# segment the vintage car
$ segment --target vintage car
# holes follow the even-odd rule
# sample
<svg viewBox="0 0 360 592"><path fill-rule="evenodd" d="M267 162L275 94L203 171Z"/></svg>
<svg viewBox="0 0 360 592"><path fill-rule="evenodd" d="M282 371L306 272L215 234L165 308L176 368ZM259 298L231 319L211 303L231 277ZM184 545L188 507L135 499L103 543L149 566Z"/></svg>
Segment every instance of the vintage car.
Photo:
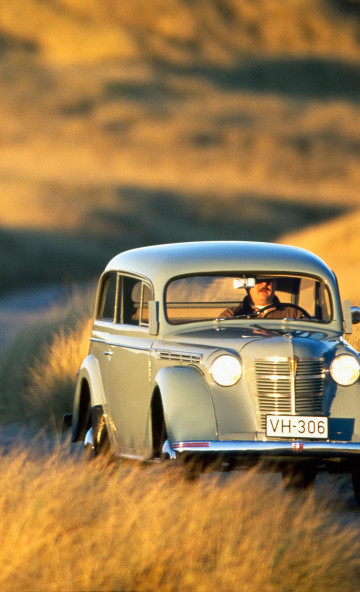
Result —
<svg viewBox="0 0 360 592"><path fill-rule="evenodd" d="M263 466L276 467L282 473L287 485L304 488L312 484L319 469L352 473L356 500L360 503L360 357L344 338L360 318L360 308L351 308L348 300L341 304L336 276L322 260L310 252L294 247L268 243L219 241L172 244L133 249L115 256L108 264L99 281L89 353L79 369L73 412L64 418L67 424L72 424L72 442L81 441L95 455L110 449L113 455L147 460L157 459L195 468L214 467L218 470L230 470L262 461ZM261 283L273 286L277 296L272 304L254 310L241 307Z"/></svg>

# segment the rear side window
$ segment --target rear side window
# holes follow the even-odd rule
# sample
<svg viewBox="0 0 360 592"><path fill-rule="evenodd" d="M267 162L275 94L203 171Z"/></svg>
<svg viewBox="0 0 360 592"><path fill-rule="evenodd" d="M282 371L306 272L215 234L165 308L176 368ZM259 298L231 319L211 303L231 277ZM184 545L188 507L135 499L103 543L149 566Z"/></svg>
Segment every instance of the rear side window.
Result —
<svg viewBox="0 0 360 592"><path fill-rule="evenodd" d="M96 317L102 320L114 321L116 316L116 304L117 282L117 272L112 272L105 276L102 280L102 284L100 290L100 295Z"/></svg>
<svg viewBox="0 0 360 592"><path fill-rule="evenodd" d="M103 277L100 289L100 293L96 315L96 319L123 324L127 324L139 326L149 326L149 302L152 298L152 288L141 278L120 274L117 272L111 272Z"/></svg>

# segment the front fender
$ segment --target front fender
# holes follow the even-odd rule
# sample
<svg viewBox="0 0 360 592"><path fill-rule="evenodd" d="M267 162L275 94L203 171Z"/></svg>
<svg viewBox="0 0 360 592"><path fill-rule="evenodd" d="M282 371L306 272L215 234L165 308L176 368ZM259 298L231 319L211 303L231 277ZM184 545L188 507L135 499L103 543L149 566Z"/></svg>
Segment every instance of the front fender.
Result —
<svg viewBox="0 0 360 592"><path fill-rule="evenodd" d="M178 366L160 369L156 377L156 383L160 390L168 439L171 443L186 440L208 440L217 439L217 430L215 414L212 399L207 385L201 373L195 368Z"/></svg>

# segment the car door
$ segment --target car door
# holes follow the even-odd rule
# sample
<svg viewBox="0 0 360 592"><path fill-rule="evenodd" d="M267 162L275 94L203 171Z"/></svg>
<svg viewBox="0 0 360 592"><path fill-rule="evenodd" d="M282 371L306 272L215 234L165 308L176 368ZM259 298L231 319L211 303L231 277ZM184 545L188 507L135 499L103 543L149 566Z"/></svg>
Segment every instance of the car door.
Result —
<svg viewBox="0 0 360 592"><path fill-rule="evenodd" d="M152 298L152 286L142 278L119 273L117 296L117 316L112 334L108 338L104 355L107 359L105 374L105 389L117 452L124 455L133 455L141 457L145 454L149 447L150 376L149 369L152 338L149 334L148 309L148 303Z"/></svg>
<svg viewBox="0 0 360 592"><path fill-rule="evenodd" d="M115 321L117 317L118 285L118 274L115 270L103 275L99 283L95 314L92 335L90 341L90 353L94 358L99 369L99 385L98 389L94 389L92 400L92 405L103 404L105 412L108 416L107 400L102 401L105 394L106 376L108 361L108 345L112 340L116 326ZM112 431L110 428L109 433L110 438L112 439Z"/></svg>

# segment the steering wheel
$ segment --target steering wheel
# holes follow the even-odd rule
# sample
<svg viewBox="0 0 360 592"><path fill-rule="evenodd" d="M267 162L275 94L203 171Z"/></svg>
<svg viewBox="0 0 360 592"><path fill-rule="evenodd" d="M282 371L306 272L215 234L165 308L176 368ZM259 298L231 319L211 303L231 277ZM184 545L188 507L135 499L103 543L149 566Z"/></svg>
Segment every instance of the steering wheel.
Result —
<svg viewBox="0 0 360 592"><path fill-rule="evenodd" d="M274 306L273 304L267 305L260 310L255 313L255 317L262 315L262 318L267 318L273 311L277 310L281 311L287 308L292 308L296 310L301 312L301 315L296 319L311 319L310 314L303 308L295 304L291 303L282 303ZM262 314L267 310L268 311L266 314Z"/></svg>

